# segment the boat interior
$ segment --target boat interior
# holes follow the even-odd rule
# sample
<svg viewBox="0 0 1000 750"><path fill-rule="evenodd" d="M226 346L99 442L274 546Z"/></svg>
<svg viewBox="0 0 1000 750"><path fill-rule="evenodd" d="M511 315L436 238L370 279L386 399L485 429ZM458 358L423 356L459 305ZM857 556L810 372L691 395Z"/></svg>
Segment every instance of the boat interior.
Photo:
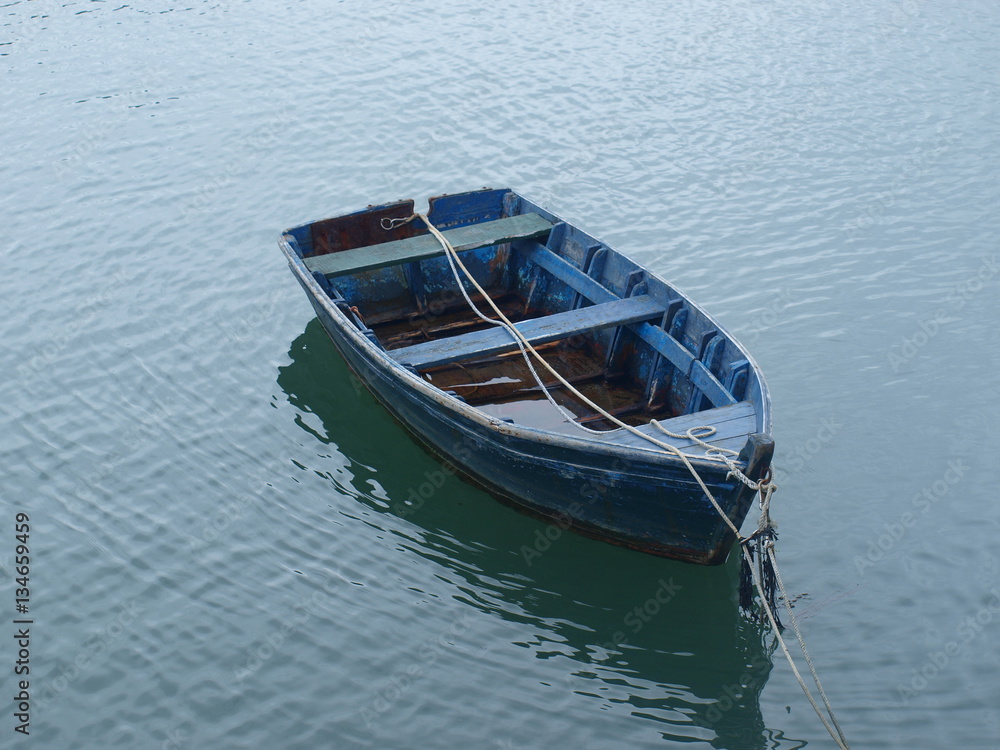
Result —
<svg viewBox="0 0 1000 750"><path fill-rule="evenodd" d="M485 190L431 199L427 219L447 237L476 281L552 367L587 397L627 424L641 426L656 418L673 430L705 423L723 427L713 441L741 447L760 419L747 397L754 375L740 349L708 318L672 288L603 243L508 190ZM575 398L545 370L535 367L546 390L574 419L576 426L550 404L509 332L476 316L463 296L440 244L417 217L406 223L396 221L413 215L413 201L402 201L293 229L285 237L328 296L372 343L430 384L493 417L522 426L575 435L619 431L622 443L638 440ZM470 298L485 315L497 318L482 295L465 282Z"/></svg>

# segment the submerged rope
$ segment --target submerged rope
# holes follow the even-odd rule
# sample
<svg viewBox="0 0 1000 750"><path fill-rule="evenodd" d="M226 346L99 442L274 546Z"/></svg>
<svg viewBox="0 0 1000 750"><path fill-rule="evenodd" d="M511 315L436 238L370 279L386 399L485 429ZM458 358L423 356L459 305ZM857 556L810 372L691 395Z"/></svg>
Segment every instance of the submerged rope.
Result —
<svg viewBox="0 0 1000 750"><path fill-rule="evenodd" d="M759 595L761 605L799 685L830 735L842 750L850 750L849 746L810 657L779 573L774 551L777 534L769 514L771 497L777 487L771 480L770 471L757 483L747 477L732 458L738 452L708 443L703 439L715 434L715 428L708 426L692 427L683 434L673 433L654 420L649 422L669 438L690 440L705 449L705 456L691 455L624 422L595 403L577 389L550 365L506 316L463 264L458 253L445 236L423 214L415 213L407 218L382 220L382 227L388 230L419 217L444 250L451 270L464 299L477 316L489 324L504 328L512 336L542 392L568 421L591 432L597 432L577 423L574 416L556 402L542 382L530 360L528 352L576 398L611 422L679 458L722 519L736 536L743 556L741 572L741 607L750 611L749 582L745 580L747 571ZM756 531L749 537L744 537L719 504L692 463L691 458L722 462L729 468L729 474L753 490L760 492L761 517ZM826 710L825 716L802 677L781 633L783 627L777 617L776 589L781 592L796 637ZM483 314L468 295L458 269L482 296L500 319L493 319Z"/></svg>

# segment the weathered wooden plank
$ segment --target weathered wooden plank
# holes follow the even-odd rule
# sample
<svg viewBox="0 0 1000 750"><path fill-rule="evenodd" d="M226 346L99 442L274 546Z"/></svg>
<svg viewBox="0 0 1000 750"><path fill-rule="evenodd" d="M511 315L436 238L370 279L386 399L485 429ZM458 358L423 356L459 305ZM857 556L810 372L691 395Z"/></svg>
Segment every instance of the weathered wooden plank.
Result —
<svg viewBox="0 0 1000 750"><path fill-rule="evenodd" d="M631 298L611 301L606 303L519 322L515 326L534 346L588 331L639 322L662 316L665 308L648 294ZM388 352L390 356L402 364L422 369L452 362L484 357L517 349L517 345L508 331L495 326L489 329L413 345Z"/></svg>
<svg viewBox="0 0 1000 750"><path fill-rule="evenodd" d="M328 278L345 274L371 270L399 264L417 261L444 254L442 247L434 236L428 233L404 239L312 257L304 259L307 269L323 274ZM546 234L553 224L537 214L529 213L448 230L442 233L457 251L462 252L516 240L536 237Z"/></svg>
<svg viewBox="0 0 1000 750"><path fill-rule="evenodd" d="M382 229L382 220L413 214L413 200L406 200L369 208L343 216L318 221L309 226L309 234L302 237L304 254L311 257L334 253L346 249L366 246L371 244L404 239L412 236L418 231L413 222L397 226L391 230Z"/></svg>
<svg viewBox="0 0 1000 750"><path fill-rule="evenodd" d="M739 451L746 441L747 436L755 432L755 420L756 410L751 402L741 402L659 421L664 428L676 434L682 434L691 427L712 426L717 430L713 436L703 438L706 442ZM697 454L704 452L702 448L688 440L670 438L650 424L637 426L640 431L669 444L675 445L690 453ZM610 433L601 433L601 439L611 441L617 444L643 448L653 448L651 443L625 430L618 430Z"/></svg>
<svg viewBox="0 0 1000 750"><path fill-rule="evenodd" d="M715 436L711 438L705 438L707 442L713 442L718 438L726 438L741 434L748 434L754 431L756 410L752 403L747 401L718 407L659 421L663 427L675 433L683 433L692 427L705 426L715 427L717 431Z"/></svg>

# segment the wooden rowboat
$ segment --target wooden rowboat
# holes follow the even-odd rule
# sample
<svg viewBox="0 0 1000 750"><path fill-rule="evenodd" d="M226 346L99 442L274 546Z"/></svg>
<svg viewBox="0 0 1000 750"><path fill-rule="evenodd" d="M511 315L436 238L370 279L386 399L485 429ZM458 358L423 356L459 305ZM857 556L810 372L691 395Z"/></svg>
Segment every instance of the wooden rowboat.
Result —
<svg viewBox="0 0 1000 750"><path fill-rule="evenodd" d="M471 481L518 508L580 533L660 556L705 564L724 561L736 536L695 480L696 471L726 516L739 529L756 492L732 474L733 465L754 482L767 473L773 452L769 395L759 368L747 351L712 318L672 286L595 238L510 190L485 190L430 198L427 219L457 251L453 257L420 218L413 218L413 200L391 203L289 229L279 243L330 338L356 376L415 437ZM544 361L564 378L562 383L541 366L533 376L513 332L480 320L460 291L449 257L458 259L486 295L468 285L470 301L494 319L501 310Z"/></svg>

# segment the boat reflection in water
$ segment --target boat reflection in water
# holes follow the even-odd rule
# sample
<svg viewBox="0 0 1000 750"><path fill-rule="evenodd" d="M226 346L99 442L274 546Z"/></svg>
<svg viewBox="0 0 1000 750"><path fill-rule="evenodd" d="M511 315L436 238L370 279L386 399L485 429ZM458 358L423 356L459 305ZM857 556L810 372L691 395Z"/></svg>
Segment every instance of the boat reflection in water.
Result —
<svg viewBox="0 0 1000 750"><path fill-rule="evenodd" d="M765 725L758 700L772 668L772 643L764 630L739 615L735 594L738 566L733 558L725 566L703 567L661 559L586 539L488 501L486 494L454 475L452 469L421 450L349 373L317 319L291 344L289 365L280 368L278 382L306 436L297 463L328 478L336 491L312 502L333 504L339 524L349 518L343 533L358 536L344 541L343 549L376 551L389 571L416 570L441 583L434 596L486 614L495 642L479 643L462 668L476 671L476 659L494 661L502 655L513 684L490 687L496 691L523 689L529 674L542 693L541 708L601 723L599 708L632 717L628 721L657 722L655 730L666 739L704 742L719 748L801 747ZM418 614L405 610L390 617L422 627ZM343 470L329 472L329 455L334 454ZM542 662L518 658L522 648ZM368 613L372 621L385 614Z"/></svg>

